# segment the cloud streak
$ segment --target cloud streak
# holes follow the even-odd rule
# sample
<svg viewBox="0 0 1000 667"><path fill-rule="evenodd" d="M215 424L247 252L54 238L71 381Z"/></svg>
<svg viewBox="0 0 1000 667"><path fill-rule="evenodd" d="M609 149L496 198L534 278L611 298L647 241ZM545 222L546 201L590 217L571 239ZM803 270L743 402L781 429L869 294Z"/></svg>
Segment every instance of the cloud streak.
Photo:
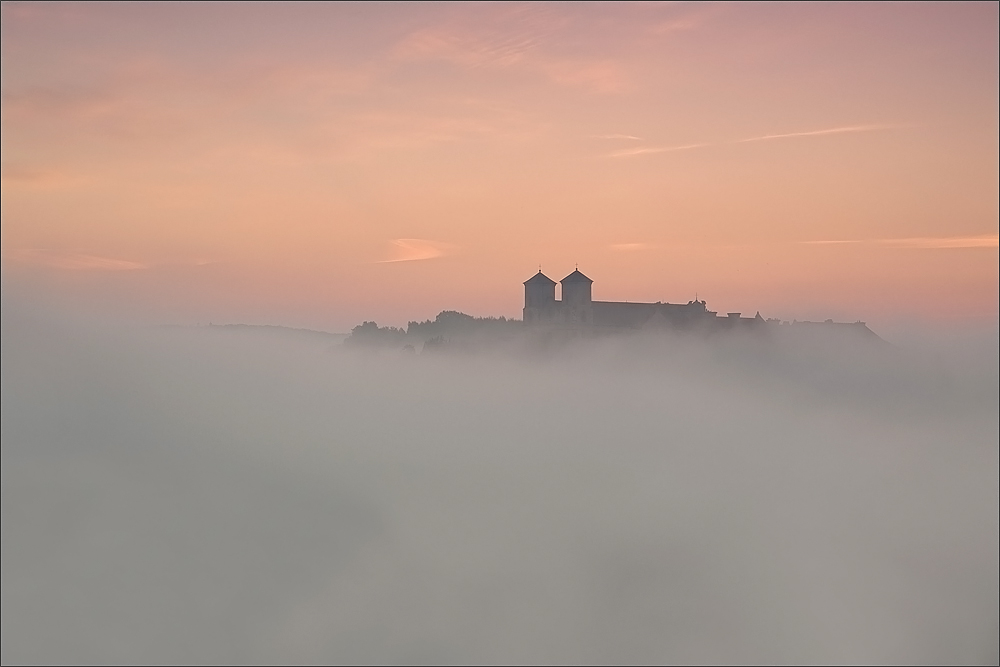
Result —
<svg viewBox="0 0 1000 667"><path fill-rule="evenodd" d="M645 250L654 248L656 246L646 243L640 243L635 242L631 243L623 243L613 244L609 246L610 249L621 252L627 252Z"/></svg>
<svg viewBox="0 0 1000 667"><path fill-rule="evenodd" d="M706 147L734 145L780 139L810 137L849 133L870 132L874 131L895 129L908 126L903 125L883 124L846 126L807 131L766 135L725 142L708 142L688 144L675 146L653 147L642 147L611 152L608 156L614 158L629 157L646 154L664 153L680 151Z"/></svg>
<svg viewBox="0 0 1000 667"><path fill-rule="evenodd" d="M808 245L878 245L890 247L918 249L946 249L969 248L997 248L1000 244L1000 235L989 235L958 237L920 237L896 239L844 240L832 240L804 241L800 243Z"/></svg>
<svg viewBox="0 0 1000 667"><path fill-rule="evenodd" d="M590 137L594 139L617 140L642 140L642 138L636 136L624 134L607 134L605 135L593 135Z"/></svg>
<svg viewBox="0 0 1000 667"><path fill-rule="evenodd" d="M764 141L776 139L816 136L822 136L834 134L868 132L882 130L895 129L904 126L885 124L873 124L871 125L862 125L838 127L819 130L778 134L766 135L744 139L731 143L746 143Z"/></svg>
<svg viewBox="0 0 1000 667"><path fill-rule="evenodd" d="M643 147L631 149L624 149L611 153L609 157L626 157L647 154L673 152L693 149L715 145L719 144L703 143L666 147Z"/></svg>
<svg viewBox="0 0 1000 667"><path fill-rule="evenodd" d="M148 265L133 261L106 257L79 252L38 249L19 249L3 252L3 259L17 264L43 267L61 270L81 270L122 271L146 269Z"/></svg>
<svg viewBox="0 0 1000 667"><path fill-rule="evenodd" d="M393 256L387 259L380 260L375 263L389 263L424 260L441 257L451 253L456 249L455 245L426 239L404 238L392 240L393 250Z"/></svg>

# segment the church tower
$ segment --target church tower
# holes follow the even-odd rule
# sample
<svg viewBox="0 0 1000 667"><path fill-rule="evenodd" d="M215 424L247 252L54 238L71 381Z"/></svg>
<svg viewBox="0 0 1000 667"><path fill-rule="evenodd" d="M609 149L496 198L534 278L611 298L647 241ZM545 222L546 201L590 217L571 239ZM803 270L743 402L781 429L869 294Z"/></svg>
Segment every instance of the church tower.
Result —
<svg viewBox="0 0 1000 667"><path fill-rule="evenodd" d="M562 308L564 321L573 324L593 324L592 291L592 285L593 281L576 269L561 281L562 291Z"/></svg>
<svg viewBox="0 0 1000 667"><path fill-rule="evenodd" d="M533 277L523 283L525 288L525 297L523 313L523 322L533 324L553 321L556 313L555 288L556 282L544 275L540 270Z"/></svg>

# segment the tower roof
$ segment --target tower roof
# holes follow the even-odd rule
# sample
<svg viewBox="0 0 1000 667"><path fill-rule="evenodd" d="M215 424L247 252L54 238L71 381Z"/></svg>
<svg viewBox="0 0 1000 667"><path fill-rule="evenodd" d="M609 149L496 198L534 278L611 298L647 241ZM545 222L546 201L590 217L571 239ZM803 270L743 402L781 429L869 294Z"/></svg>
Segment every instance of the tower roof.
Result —
<svg viewBox="0 0 1000 667"><path fill-rule="evenodd" d="M593 281L583 274L577 269L559 282L564 283L578 283L580 282L593 283Z"/></svg>
<svg viewBox="0 0 1000 667"><path fill-rule="evenodd" d="M534 285L538 284L551 285L556 285L555 281L552 280L546 276L539 269L538 273L533 276L528 280L524 282L524 285Z"/></svg>

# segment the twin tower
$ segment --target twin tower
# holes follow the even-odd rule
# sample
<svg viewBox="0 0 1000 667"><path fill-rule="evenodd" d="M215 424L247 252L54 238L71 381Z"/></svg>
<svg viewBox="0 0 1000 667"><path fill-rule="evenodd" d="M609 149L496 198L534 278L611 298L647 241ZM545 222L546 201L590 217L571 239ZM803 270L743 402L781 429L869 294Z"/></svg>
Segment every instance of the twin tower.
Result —
<svg viewBox="0 0 1000 667"><path fill-rule="evenodd" d="M527 325L555 325L559 328L585 329L604 332L623 331L666 326L678 328L700 327L717 325L717 312L708 310L705 302L695 299L685 304L628 302L592 301L592 280L576 269L561 281L561 302L555 299L555 282L540 271L524 283L525 297L523 320ZM731 313L725 318L727 327L741 320L739 313ZM748 321L760 319L756 318L741 318Z"/></svg>
<svg viewBox="0 0 1000 667"><path fill-rule="evenodd" d="M592 293L592 280L577 269L560 281L562 301L557 301L555 297L556 282L547 277L540 271L524 283L525 297L523 313L523 321L530 324L557 323L590 325L594 323Z"/></svg>

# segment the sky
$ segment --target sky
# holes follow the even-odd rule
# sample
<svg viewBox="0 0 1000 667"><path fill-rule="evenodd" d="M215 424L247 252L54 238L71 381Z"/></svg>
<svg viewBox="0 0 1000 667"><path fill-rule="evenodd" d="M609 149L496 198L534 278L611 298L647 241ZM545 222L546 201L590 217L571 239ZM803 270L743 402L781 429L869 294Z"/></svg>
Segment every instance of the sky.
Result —
<svg viewBox="0 0 1000 667"><path fill-rule="evenodd" d="M159 323L249 322L346 331L364 319L397 326L447 310L520 318L522 282L540 268L557 281L577 266L594 280L594 299L685 302L697 296L714 309L789 319L865 320L877 331L906 322L937 326L996 325L998 308L998 11L996 3L886 4L198 4L2 4L2 236L3 288Z"/></svg>

